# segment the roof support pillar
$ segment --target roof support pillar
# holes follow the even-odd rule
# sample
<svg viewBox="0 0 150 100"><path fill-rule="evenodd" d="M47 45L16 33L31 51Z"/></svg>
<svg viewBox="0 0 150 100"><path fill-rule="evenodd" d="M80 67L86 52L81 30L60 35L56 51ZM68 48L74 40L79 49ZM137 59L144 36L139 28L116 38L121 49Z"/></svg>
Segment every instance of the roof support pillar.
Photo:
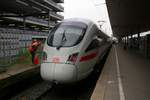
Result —
<svg viewBox="0 0 150 100"><path fill-rule="evenodd" d="M50 28L50 24L51 16L50 18L51 10L49 10L48 15L48 31Z"/></svg>
<svg viewBox="0 0 150 100"><path fill-rule="evenodd" d="M131 34L131 39L133 39L133 34Z"/></svg>
<svg viewBox="0 0 150 100"><path fill-rule="evenodd" d="M138 50L140 46L140 33L136 34L138 35L137 39L138 37Z"/></svg>
<svg viewBox="0 0 150 100"><path fill-rule="evenodd" d="M127 33L127 46L129 46L129 35Z"/></svg>
<svg viewBox="0 0 150 100"><path fill-rule="evenodd" d="M132 49L133 47L133 34L131 34L130 37L130 44L129 44Z"/></svg>
<svg viewBox="0 0 150 100"><path fill-rule="evenodd" d="M26 25L26 17L23 17L23 33L25 33Z"/></svg>
<svg viewBox="0 0 150 100"><path fill-rule="evenodd" d="M128 36L126 34L124 44L124 49L127 49L127 42Z"/></svg>

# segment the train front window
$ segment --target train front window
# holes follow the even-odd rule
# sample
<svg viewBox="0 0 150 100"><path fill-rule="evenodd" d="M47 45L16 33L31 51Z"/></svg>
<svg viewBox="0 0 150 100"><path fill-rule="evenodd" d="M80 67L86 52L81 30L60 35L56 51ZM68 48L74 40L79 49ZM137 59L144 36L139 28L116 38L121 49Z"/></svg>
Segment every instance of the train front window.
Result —
<svg viewBox="0 0 150 100"><path fill-rule="evenodd" d="M87 26L85 24L81 23L70 23L66 22L68 23L63 23L57 26L51 31L49 36L48 39L48 45L55 47L69 47L77 45L82 40L85 33L86 29Z"/></svg>

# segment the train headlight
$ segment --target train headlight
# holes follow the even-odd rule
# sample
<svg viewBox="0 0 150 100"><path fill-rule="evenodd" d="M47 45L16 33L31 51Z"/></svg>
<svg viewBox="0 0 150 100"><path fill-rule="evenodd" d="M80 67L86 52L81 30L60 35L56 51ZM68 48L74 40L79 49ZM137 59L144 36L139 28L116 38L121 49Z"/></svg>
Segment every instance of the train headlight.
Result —
<svg viewBox="0 0 150 100"><path fill-rule="evenodd" d="M67 61L68 62L74 64L75 64L78 56L78 53L73 53L75 54L70 55Z"/></svg>

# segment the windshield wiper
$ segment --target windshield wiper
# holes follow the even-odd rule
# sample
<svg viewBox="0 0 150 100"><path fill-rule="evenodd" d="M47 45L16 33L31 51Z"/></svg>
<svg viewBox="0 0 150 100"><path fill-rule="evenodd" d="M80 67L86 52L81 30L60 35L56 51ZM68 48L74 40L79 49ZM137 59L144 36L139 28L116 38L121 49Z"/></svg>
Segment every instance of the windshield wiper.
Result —
<svg viewBox="0 0 150 100"><path fill-rule="evenodd" d="M66 38L65 31L66 33L65 29L64 32L63 32L61 41L60 45L55 48L58 50L59 50L67 40Z"/></svg>

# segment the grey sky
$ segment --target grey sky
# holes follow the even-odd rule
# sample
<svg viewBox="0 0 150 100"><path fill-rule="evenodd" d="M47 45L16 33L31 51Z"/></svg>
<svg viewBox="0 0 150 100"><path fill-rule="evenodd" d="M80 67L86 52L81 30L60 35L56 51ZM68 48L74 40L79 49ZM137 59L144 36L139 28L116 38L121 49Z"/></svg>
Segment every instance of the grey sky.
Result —
<svg viewBox="0 0 150 100"><path fill-rule="evenodd" d="M110 26L109 20L107 12L107 9L105 4L105 0L64 0L64 9L65 7L64 13L65 19L68 18L76 17L83 18L87 18L92 20L96 23L98 24L98 21L105 21L107 22L103 24L102 29L104 31L109 35L113 33L112 32ZM103 22L99 23L102 24L102 23Z"/></svg>

